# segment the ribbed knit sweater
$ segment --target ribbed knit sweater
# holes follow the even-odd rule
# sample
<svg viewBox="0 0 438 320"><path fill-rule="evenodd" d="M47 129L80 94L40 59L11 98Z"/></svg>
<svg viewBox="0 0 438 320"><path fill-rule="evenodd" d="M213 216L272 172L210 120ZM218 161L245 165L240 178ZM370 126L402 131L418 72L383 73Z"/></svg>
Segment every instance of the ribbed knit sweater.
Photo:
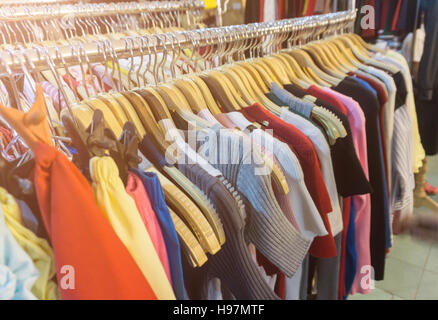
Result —
<svg viewBox="0 0 438 320"><path fill-rule="evenodd" d="M222 172L223 176L235 186L244 197L249 216L249 220L245 232L247 240L255 244L258 250L285 274L290 277L294 274L302 262L311 243L299 233L283 214L272 190L270 175L257 149L246 148L243 144L243 137L225 129L220 130L212 130L208 133L198 132L198 141L202 141L198 152L216 168ZM254 164L260 164L257 168Z"/></svg>

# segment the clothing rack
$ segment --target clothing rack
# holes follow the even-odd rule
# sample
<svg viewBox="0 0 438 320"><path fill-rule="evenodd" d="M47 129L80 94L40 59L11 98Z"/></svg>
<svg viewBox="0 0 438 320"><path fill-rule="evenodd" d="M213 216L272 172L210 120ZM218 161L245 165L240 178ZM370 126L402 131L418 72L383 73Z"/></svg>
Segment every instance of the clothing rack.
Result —
<svg viewBox="0 0 438 320"><path fill-rule="evenodd" d="M286 19L272 22L268 22L185 31L125 38L121 40L96 41L87 43L73 43L61 46L45 46L37 45L29 49L22 48L0 52L0 76L10 76L11 74L23 72L23 63L30 65L32 70L39 71L51 69L48 62L52 62L52 67L60 68L65 66L76 65L82 61L86 61L92 63L104 60L103 55L112 55L120 59L125 59L133 56L170 51L176 48L180 49L215 45L218 44L225 45L237 40L255 40L263 38L268 39L278 36L289 36L288 41L298 41L298 43L312 39L320 39L322 34L336 33L341 29L347 29L351 32L356 15L356 11L352 10L300 18ZM273 47L275 40L271 39L268 44ZM79 53L82 58L77 58Z"/></svg>
<svg viewBox="0 0 438 320"><path fill-rule="evenodd" d="M83 0L39 0L41 1L33 0L4 0L0 2L0 6L18 6L34 4L61 4L87 2Z"/></svg>
<svg viewBox="0 0 438 320"><path fill-rule="evenodd" d="M0 21L12 21L35 20L51 18L62 18L66 16L82 17L99 16L105 16L119 14L140 14L144 12L156 13L157 12L184 11L201 10L204 6L203 2L199 0L183 0L179 1L163 1L141 2L104 3L75 4L71 5L47 5L29 6L25 5L16 7L0 7Z"/></svg>

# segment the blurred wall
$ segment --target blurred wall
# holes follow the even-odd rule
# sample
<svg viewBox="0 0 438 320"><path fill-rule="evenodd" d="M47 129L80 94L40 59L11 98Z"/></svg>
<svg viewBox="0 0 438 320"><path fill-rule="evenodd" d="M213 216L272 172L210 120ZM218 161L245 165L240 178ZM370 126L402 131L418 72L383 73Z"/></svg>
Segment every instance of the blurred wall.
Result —
<svg viewBox="0 0 438 320"><path fill-rule="evenodd" d="M230 0L228 4L228 11L225 13L223 17L223 21L224 25L229 25L244 24L244 15L246 0Z"/></svg>

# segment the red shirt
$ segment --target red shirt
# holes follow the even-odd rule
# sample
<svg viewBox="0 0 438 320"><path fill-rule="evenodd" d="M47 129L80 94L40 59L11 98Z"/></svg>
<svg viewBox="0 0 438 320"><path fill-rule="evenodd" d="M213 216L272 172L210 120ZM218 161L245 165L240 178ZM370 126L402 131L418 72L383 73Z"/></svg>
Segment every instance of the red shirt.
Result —
<svg viewBox="0 0 438 320"><path fill-rule="evenodd" d="M337 255L336 247L328 218L328 214L332 211L332 208L328 192L323 179L319 162L317 155L312 143L303 133L293 126L278 118L262 107L257 102L251 106L242 109L241 111L248 120L254 122L265 123L264 130L269 129L273 130L273 135L278 139L286 143L296 155L303 170L305 183L308 190L321 216L327 231L328 235L321 237L316 237L313 242L309 251L312 256L323 258L333 257Z"/></svg>
<svg viewBox="0 0 438 320"><path fill-rule="evenodd" d="M346 108L341 101L334 96L328 93L314 85L312 85L308 89L304 90L311 95L328 103L335 107L345 115L347 115L347 110Z"/></svg>

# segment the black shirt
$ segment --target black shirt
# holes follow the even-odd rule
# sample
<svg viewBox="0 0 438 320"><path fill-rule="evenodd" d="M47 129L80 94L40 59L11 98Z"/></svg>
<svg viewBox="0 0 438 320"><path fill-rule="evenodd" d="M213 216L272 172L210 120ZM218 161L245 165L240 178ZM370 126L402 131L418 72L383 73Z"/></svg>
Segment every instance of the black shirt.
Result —
<svg viewBox="0 0 438 320"><path fill-rule="evenodd" d="M401 72L400 71L392 75L392 77L395 83L396 87L396 92L395 109L394 111L398 109L400 107L406 104L407 92L406 84L403 76Z"/></svg>
<svg viewBox="0 0 438 320"><path fill-rule="evenodd" d="M379 102L373 93L349 77L341 81L333 90L343 94L349 96L358 102L365 115L366 125L367 150L369 170L369 178L373 191L371 194L371 223L370 240L371 262L375 272L375 280L383 280L385 263L386 249L386 216L389 215L387 204L388 203L387 194L385 186L386 183L384 173L383 152L380 134L379 117Z"/></svg>
<svg viewBox="0 0 438 320"><path fill-rule="evenodd" d="M351 130L348 119L344 114L335 107L319 99L315 100L316 105L323 107L335 114L340 120L347 132L347 136L343 138L338 138L334 145L330 145L330 149L332 158L334 173L338 192L341 196L346 197L370 193L372 190L371 186L368 181L357 156L352 139ZM295 85L292 84L283 86L285 89L295 96L301 98L308 94Z"/></svg>

